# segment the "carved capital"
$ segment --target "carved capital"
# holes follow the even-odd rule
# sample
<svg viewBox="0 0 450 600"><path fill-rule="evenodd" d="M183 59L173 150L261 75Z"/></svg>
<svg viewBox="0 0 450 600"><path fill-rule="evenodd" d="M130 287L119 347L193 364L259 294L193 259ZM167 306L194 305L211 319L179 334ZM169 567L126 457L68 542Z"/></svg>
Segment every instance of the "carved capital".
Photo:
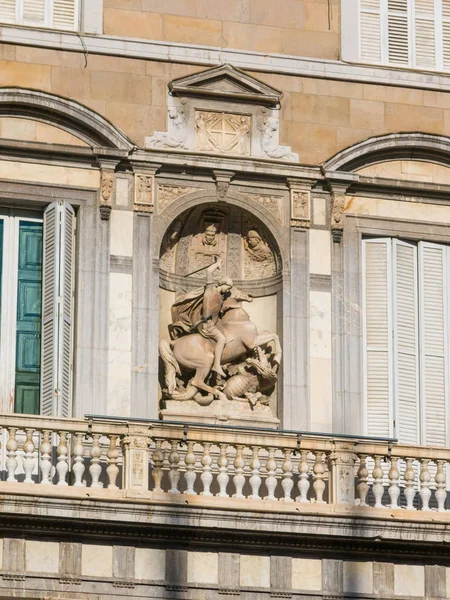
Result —
<svg viewBox="0 0 450 600"><path fill-rule="evenodd" d="M334 243L340 243L342 239L343 231L344 213L346 197L346 192L348 188L348 183L332 183L330 187L332 195L331 228Z"/></svg>
<svg viewBox="0 0 450 600"><path fill-rule="evenodd" d="M214 170L213 175L216 182L217 197L218 201L226 201L226 198L231 180L234 176L234 172L228 171Z"/></svg>
<svg viewBox="0 0 450 600"><path fill-rule="evenodd" d="M102 169L101 172L100 195L100 209L101 219L107 221L109 220L112 204L112 196L114 184L114 171L111 169Z"/></svg>

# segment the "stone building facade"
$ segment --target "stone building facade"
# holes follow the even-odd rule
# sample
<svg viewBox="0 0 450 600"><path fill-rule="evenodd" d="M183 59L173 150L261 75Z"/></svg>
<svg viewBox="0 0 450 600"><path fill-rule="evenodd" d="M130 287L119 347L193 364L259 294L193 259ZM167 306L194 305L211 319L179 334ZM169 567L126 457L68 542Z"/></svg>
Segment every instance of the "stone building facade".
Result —
<svg viewBox="0 0 450 600"><path fill-rule="evenodd" d="M124 597L198 599L223 598L440 599L450 597L448 474L450 399L450 101L450 11L447 0L278 0L19 0L0 0L0 511L0 598L94 600Z"/></svg>

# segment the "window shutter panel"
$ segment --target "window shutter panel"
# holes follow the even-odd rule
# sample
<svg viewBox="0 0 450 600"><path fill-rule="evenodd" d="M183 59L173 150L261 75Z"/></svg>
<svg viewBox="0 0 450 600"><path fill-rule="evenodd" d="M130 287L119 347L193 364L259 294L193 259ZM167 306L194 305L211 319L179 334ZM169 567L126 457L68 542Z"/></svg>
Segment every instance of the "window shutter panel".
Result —
<svg viewBox="0 0 450 600"><path fill-rule="evenodd" d="M363 270L364 274L363 285L365 353L365 405L367 434L372 436L387 437L391 436L392 411L391 337L392 333L391 294L391 239L368 239L363 241Z"/></svg>
<svg viewBox="0 0 450 600"><path fill-rule="evenodd" d="M22 9L22 17L21 21L25 24L34 25L46 25L46 0L23 0Z"/></svg>
<svg viewBox="0 0 450 600"><path fill-rule="evenodd" d="M371 62L381 62L381 29L380 0L360 0L360 52L361 60Z"/></svg>
<svg viewBox="0 0 450 600"><path fill-rule="evenodd" d="M0 0L0 21L5 22L9 22L14 23L17 21L16 8L17 0Z"/></svg>
<svg viewBox="0 0 450 600"><path fill-rule="evenodd" d="M78 0L53 0L53 27L60 29L74 30L78 28Z"/></svg>
<svg viewBox="0 0 450 600"><path fill-rule="evenodd" d="M389 63L400 65L408 65L409 61L409 39L408 16L408 0L388 0L388 57Z"/></svg>
<svg viewBox="0 0 450 600"><path fill-rule="evenodd" d="M423 422L423 436L422 443L434 446L445 446L447 442L447 363L448 359L447 328L448 323L447 314L448 307L447 300L447 247L421 242L419 246L419 289L420 321L421 325L420 334L420 355L421 391Z"/></svg>
<svg viewBox="0 0 450 600"><path fill-rule="evenodd" d="M44 246L43 279L41 391L41 413L46 415L70 417L71 399L72 365L73 294L74 242L75 215L71 206L63 201L58 201L48 206L44 213Z"/></svg>
<svg viewBox="0 0 450 600"><path fill-rule="evenodd" d="M418 339L418 295L417 272L417 248L410 244L394 239L394 352L395 374L396 434L401 443L419 443L419 422Z"/></svg>
<svg viewBox="0 0 450 600"><path fill-rule="evenodd" d="M443 58L442 56L444 70L450 69L450 0L442 0L442 50Z"/></svg>
<svg viewBox="0 0 450 600"><path fill-rule="evenodd" d="M436 66L436 40L435 27L434 0L414 0L414 44L415 66L434 69Z"/></svg>

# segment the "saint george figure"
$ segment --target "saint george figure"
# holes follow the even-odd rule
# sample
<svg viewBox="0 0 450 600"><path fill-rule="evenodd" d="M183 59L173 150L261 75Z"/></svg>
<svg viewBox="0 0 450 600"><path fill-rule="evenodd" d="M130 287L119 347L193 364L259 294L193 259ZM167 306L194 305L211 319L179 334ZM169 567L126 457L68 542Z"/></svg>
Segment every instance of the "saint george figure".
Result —
<svg viewBox="0 0 450 600"><path fill-rule="evenodd" d="M221 366L221 360L224 348L228 340L224 333L218 325L221 317L224 300L233 286L232 280L228 277L222 277L216 283L213 276L215 271L223 265L220 258L206 269L206 284L204 288L194 290L178 298L172 307L172 323L169 327L172 338L198 331L204 338L215 341L213 371L224 377L226 376Z"/></svg>

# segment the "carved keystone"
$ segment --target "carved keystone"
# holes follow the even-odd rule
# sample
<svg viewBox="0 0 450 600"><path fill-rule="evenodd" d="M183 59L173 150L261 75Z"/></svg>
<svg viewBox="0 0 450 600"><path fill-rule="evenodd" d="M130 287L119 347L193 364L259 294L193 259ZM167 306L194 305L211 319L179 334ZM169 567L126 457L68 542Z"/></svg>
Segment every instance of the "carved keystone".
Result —
<svg viewBox="0 0 450 600"><path fill-rule="evenodd" d="M226 198L231 180L234 176L234 172L228 171L214 170L213 173L216 183L217 197L218 201L226 201Z"/></svg>

